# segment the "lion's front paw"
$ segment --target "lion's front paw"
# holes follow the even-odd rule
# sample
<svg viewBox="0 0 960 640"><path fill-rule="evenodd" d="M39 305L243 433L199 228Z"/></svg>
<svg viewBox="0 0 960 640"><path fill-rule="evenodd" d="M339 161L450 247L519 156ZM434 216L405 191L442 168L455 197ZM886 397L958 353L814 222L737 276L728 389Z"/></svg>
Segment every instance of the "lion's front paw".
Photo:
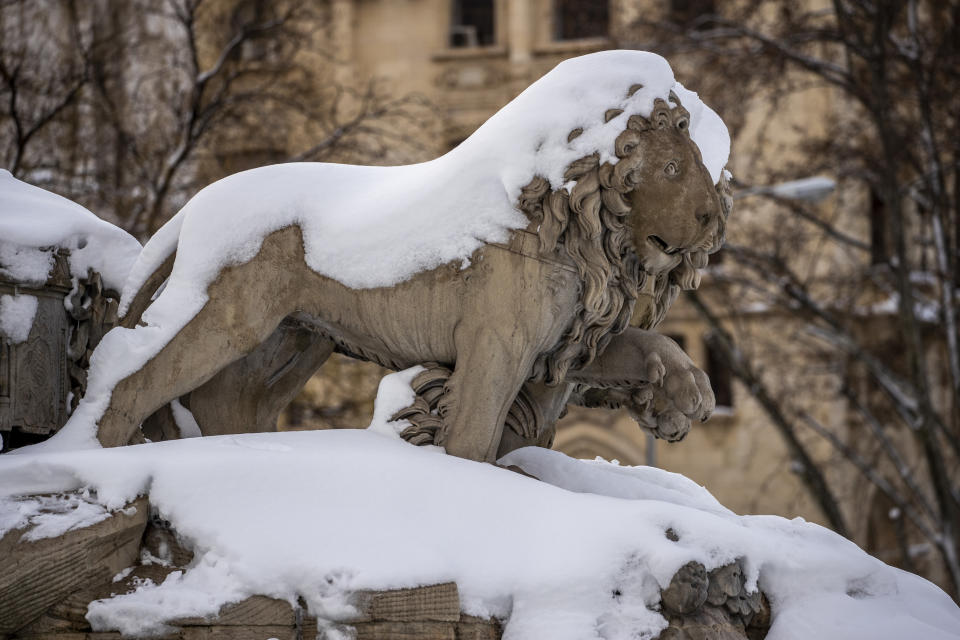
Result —
<svg viewBox="0 0 960 640"><path fill-rule="evenodd" d="M681 440L689 431L693 420L705 421L712 413L715 407L715 399L707 375L695 366L684 353L677 348L678 353L672 353L669 358L656 358L661 362L665 361L662 382L643 386L632 394L628 409L639 425L657 437L671 442ZM648 363L653 358L647 357Z"/></svg>

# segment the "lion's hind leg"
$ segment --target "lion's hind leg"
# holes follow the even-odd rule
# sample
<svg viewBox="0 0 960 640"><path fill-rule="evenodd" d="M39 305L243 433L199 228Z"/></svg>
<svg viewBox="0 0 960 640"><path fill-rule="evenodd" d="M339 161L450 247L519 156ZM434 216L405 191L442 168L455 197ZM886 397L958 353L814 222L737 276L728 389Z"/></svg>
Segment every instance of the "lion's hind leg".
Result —
<svg viewBox="0 0 960 640"><path fill-rule="evenodd" d="M273 233L265 239L258 254L249 262L223 269L208 287L208 300L197 314L182 327L178 333L140 368L119 382L112 390L108 406L98 421L97 438L103 446L119 446L129 443L144 419L163 405L199 387L226 366L257 348L296 307L296 280L304 270L301 234L297 227L289 227ZM151 327L138 327L131 331L148 332ZM169 292L164 290L157 303Z"/></svg>

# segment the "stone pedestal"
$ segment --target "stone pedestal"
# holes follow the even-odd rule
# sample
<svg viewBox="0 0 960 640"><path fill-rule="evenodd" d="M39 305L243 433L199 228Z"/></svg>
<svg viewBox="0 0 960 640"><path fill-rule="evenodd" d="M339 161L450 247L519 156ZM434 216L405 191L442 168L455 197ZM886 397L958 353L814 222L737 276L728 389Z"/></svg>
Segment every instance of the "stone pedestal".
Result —
<svg viewBox="0 0 960 640"><path fill-rule="evenodd" d="M0 640L119 640L124 637L118 632L94 632L85 616L90 602L119 593L126 593L145 580L158 584L174 571L184 571L193 559L193 551L182 546L166 522L148 518L150 505L142 498L100 522L48 539L29 541L29 529L13 530L0 539L0 557L5 558L4 574L0 574ZM223 607L215 618L179 618L167 623L176 630L158 640L262 640L266 638L293 640L352 637L357 640L500 640L502 633L500 620L471 617L462 612L456 583L445 583L420 587L382 591L357 591L350 596L357 614L351 618L325 622L308 614L302 601L295 606L283 600L257 596ZM702 565L693 562L681 568L661 594L661 610L671 625L660 634L660 640L763 640L770 625L770 606L760 592L747 593L740 564L736 562L707 572Z"/></svg>

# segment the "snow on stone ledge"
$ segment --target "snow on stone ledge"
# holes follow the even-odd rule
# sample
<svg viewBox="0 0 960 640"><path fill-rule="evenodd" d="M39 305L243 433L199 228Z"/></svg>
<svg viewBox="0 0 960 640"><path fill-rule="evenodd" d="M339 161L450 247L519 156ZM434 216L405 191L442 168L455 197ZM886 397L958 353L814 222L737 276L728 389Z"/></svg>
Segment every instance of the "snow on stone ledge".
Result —
<svg viewBox="0 0 960 640"><path fill-rule="evenodd" d="M704 488L677 474L655 469L576 460L537 447L518 450L502 460L544 478L542 482L487 464L471 462L407 444L380 418L366 431L349 430L253 434L200 438L118 448L0 456L0 524L23 519L7 512L14 496L87 488L104 509L117 509L142 494L196 551L195 561L182 575L89 605L88 618L97 630L117 629L129 634L158 632L170 618L213 615L222 605L259 594L295 601L302 595L312 614L329 619L349 617L348 593L358 589L385 589L457 581L465 613L506 619L504 638L528 640L651 639L667 625L658 610L659 591L683 564L698 560L709 570L743 557L749 588L761 587L770 599L774 618L768 640L877 640L922 637L926 640L960 638L960 609L934 584L879 562L843 538L816 524L770 516L738 516L721 506ZM401 400L402 372L380 404L384 416ZM669 527L680 538L674 542L664 534Z"/></svg>
<svg viewBox="0 0 960 640"><path fill-rule="evenodd" d="M10 295L0 295L0 337L8 338L13 345L26 341L29 336L38 307L37 297L24 294Z"/></svg>
<svg viewBox="0 0 960 640"><path fill-rule="evenodd" d="M141 249L139 242L123 230L99 218L82 206L67 199L16 179L9 171L0 168L0 276L25 285L40 286L46 281L53 266L53 252L57 247L70 250L70 271L74 278L86 277L89 267L100 273L106 287L119 291Z"/></svg>

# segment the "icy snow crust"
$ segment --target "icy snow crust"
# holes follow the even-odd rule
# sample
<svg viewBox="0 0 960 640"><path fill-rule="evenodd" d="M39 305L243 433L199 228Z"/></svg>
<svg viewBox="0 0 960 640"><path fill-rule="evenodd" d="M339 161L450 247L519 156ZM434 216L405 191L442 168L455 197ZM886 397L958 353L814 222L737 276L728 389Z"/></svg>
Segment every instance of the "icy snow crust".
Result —
<svg viewBox="0 0 960 640"><path fill-rule="evenodd" d="M11 497L0 492L0 537L10 530L30 527L22 539L28 541L57 537L71 530L88 527L109 517L109 511L90 497L89 493L82 495L74 493L65 495L39 496L21 496Z"/></svg>
<svg viewBox="0 0 960 640"><path fill-rule="evenodd" d="M69 260L71 275L75 278L86 277L90 268L100 273L106 287L120 291L141 249L141 243L121 229L101 219L77 203L14 178L9 171L0 168L0 275L17 282L35 286L43 284L47 280L53 264L52 248L65 248L70 250Z"/></svg>
<svg viewBox="0 0 960 640"><path fill-rule="evenodd" d="M129 634L161 632L174 617L215 615L222 605L260 594L295 601L302 595L312 613L333 620L349 618L351 590L396 588L456 581L466 613L504 618L507 640L651 639L667 625L657 609L659 593L679 567L693 559L712 569L744 557L750 587L758 584L771 599L775 619L768 640L960 639L960 610L937 586L871 558L852 543L816 524L770 516L738 516L721 506L705 489L681 476L656 469L577 460L537 447L515 451L500 462L542 476L544 483L490 465L471 462L407 444L395 436L399 427L376 418L370 429L218 436L127 447L0 457L0 528L24 521L10 506L24 503L2 497L87 488L104 510L120 508L138 495L146 495L159 516L169 521L197 554L188 570L171 574L162 584L142 583L134 591L90 604L87 616L96 630L116 629ZM380 415L391 415L409 394L408 371L387 377L377 404ZM665 537L669 527L680 537L676 543Z"/></svg>

